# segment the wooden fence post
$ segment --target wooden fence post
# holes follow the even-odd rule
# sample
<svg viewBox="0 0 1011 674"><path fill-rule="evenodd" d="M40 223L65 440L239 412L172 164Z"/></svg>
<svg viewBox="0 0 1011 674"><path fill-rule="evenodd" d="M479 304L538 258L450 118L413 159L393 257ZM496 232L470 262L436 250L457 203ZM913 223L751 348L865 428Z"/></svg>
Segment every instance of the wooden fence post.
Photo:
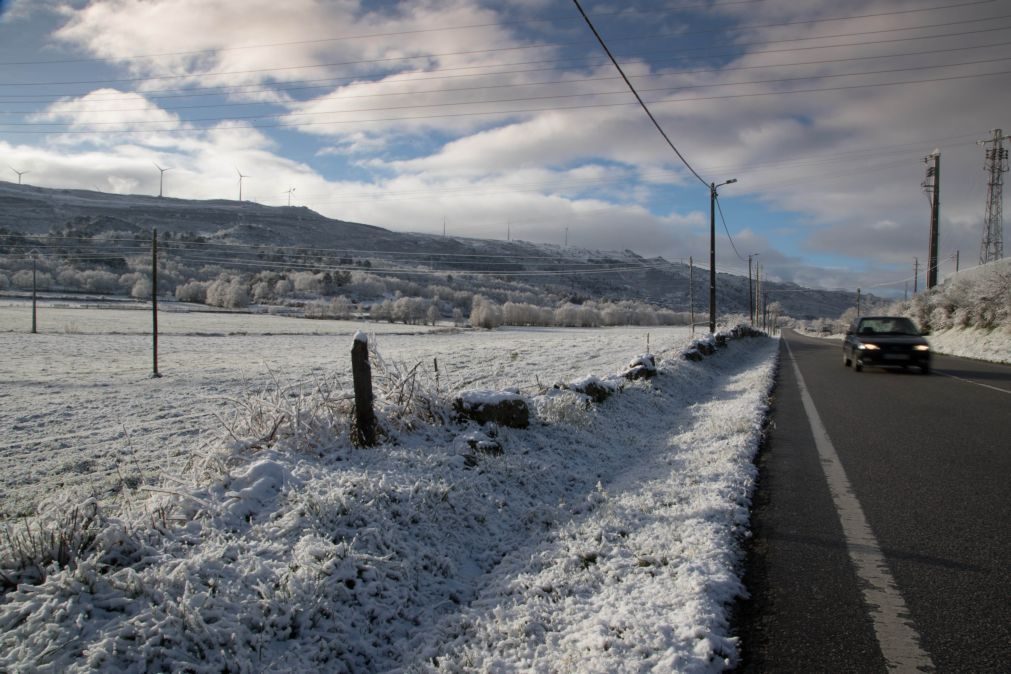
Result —
<svg viewBox="0 0 1011 674"><path fill-rule="evenodd" d="M373 408L373 396L370 366L368 352L368 336L360 331L355 334L352 350L352 369L355 400L354 440L361 446L374 446L376 439L376 420Z"/></svg>

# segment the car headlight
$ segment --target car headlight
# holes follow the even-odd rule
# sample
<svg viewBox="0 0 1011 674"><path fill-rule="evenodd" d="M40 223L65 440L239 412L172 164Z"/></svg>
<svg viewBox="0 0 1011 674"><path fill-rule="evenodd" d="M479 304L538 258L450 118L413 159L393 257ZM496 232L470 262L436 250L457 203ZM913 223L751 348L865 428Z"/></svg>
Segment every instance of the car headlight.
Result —
<svg viewBox="0 0 1011 674"><path fill-rule="evenodd" d="M914 345L914 350L924 352L929 351L929 346L927 345Z"/></svg>
<svg viewBox="0 0 1011 674"><path fill-rule="evenodd" d="M857 347L862 350L878 350L881 348L874 344L861 344Z"/></svg>

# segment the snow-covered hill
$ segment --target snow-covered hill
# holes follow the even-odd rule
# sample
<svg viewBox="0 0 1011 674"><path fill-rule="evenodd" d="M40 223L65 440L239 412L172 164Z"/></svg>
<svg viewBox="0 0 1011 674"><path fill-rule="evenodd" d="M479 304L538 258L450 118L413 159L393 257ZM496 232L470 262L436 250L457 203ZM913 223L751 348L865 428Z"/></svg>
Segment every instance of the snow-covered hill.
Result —
<svg viewBox="0 0 1011 674"><path fill-rule="evenodd" d="M692 299L697 312L708 304L708 272L702 268L692 271L683 262L643 257L631 251L597 251L517 241L498 241L395 232L379 227L327 218L305 207L271 207L254 203L223 200L203 201L44 188L0 181L0 234L20 233L35 236L59 233L77 237L115 233L132 237L148 235L155 227L161 236L199 235L211 241L264 247L265 255L270 249L291 248L312 252L326 251L331 257L329 264L338 268L340 259L367 257L374 266L395 267L401 275L405 267L453 273L500 271L502 280L522 283L527 293L531 285L576 297L644 301L678 311L687 311ZM790 315L800 318L835 317L856 303L854 293L800 288L794 284L767 283L765 287ZM717 303L721 313L748 313L748 278L720 272L717 283ZM10 246L10 239L0 238L0 255L27 252ZM245 270L237 260L234 268ZM227 268L228 260L217 263Z"/></svg>

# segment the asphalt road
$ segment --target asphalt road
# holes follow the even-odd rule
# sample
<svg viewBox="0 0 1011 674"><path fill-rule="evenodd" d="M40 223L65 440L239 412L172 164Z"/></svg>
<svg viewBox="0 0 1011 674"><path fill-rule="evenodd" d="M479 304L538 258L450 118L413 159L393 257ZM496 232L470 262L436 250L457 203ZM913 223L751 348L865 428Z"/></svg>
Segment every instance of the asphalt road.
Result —
<svg viewBox="0 0 1011 674"><path fill-rule="evenodd" d="M881 614L888 611L868 602L868 582L857 560L873 546L854 541L843 525L853 528L851 513L840 515L839 490L833 491L822 446L829 441L848 480L847 490L859 506L883 560L880 571L899 598L896 622L928 660L927 668L942 672L1007 672L1011 664L1011 367L935 355L932 376L866 368L861 374L842 366L841 343L784 333L769 439L758 458L760 475L752 512L753 535L745 581L752 598L741 604L736 623L742 646L741 671L878 672L896 668L894 630L882 627ZM813 429L793 364L797 365L825 434Z"/></svg>

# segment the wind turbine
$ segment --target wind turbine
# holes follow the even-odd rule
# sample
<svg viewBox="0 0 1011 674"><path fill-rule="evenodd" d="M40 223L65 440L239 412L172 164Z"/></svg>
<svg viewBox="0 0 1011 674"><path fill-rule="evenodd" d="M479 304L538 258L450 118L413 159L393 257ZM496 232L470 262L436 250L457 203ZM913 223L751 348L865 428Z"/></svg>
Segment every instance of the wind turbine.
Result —
<svg viewBox="0 0 1011 674"><path fill-rule="evenodd" d="M164 173L172 168L163 168L156 164L157 163L152 162L153 164L160 172L159 194L158 196L160 199L163 195L163 179Z"/></svg>
<svg viewBox="0 0 1011 674"><path fill-rule="evenodd" d="M236 171L239 177L239 201L242 202L242 182L244 178L252 177L242 174L236 167Z"/></svg>
<svg viewBox="0 0 1011 674"><path fill-rule="evenodd" d="M292 206L291 205L291 196L295 189L294 187L290 187L285 193L289 194L288 195L288 207Z"/></svg>
<svg viewBox="0 0 1011 674"><path fill-rule="evenodd" d="M13 172L17 174L18 178L18 184L21 185L22 183L22 176L27 173L29 172L27 171L19 171L9 166Z"/></svg>

